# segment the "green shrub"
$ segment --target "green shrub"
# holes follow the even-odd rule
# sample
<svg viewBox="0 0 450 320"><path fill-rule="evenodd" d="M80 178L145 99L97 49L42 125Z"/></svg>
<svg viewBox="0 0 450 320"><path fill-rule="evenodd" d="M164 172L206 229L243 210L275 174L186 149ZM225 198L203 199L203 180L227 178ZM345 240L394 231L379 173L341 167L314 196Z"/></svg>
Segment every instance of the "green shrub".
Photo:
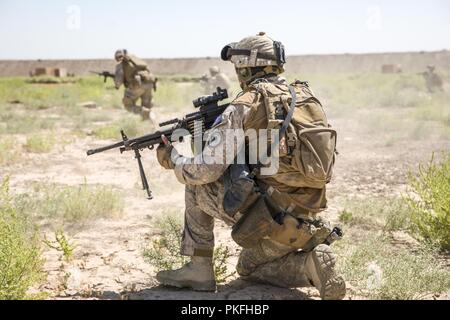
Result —
<svg viewBox="0 0 450 320"><path fill-rule="evenodd" d="M228 260L231 255L229 247L221 244L215 247L213 259L214 263L214 269L216 281L218 283L224 283L227 279L231 277L236 273L235 271L231 272L228 271L228 266L227 264Z"/></svg>
<svg viewBox="0 0 450 320"><path fill-rule="evenodd" d="M345 223L350 223L353 219L353 214L345 209L339 213L339 221Z"/></svg>
<svg viewBox="0 0 450 320"><path fill-rule="evenodd" d="M450 250L450 152L447 152L440 163L435 163L434 154L428 164L423 165L419 165L419 170L417 174L409 173L409 188L405 200L408 205L411 212L411 231L420 239L437 245L444 250Z"/></svg>
<svg viewBox="0 0 450 320"><path fill-rule="evenodd" d="M26 294L29 288L43 280L42 264L40 244L36 230L18 212L9 193L9 181L6 177L2 182L0 186L0 300L11 299L26 299L31 297Z"/></svg>
<svg viewBox="0 0 450 320"><path fill-rule="evenodd" d="M150 247L144 249L143 255L148 262L159 271L169 269L176 269L188 262L188 256L181 255L180 251L182 236L182 224L180 219L172 216L167 216L156 221L155 226L160 232L160 236L151 241Z"/></svg>
<svg viewBox="0 0 450 320"><path fill-rule="evenodd" d="M171 216L167 216L158 220L155 225L160 231L160 236L152 240L149 247L145 248L143 252L144 257L157 271L166 270L171 270L179 268L189 261L188 257L181 254L180 252L182 236L182 226L181 219ZM230 256L230 252L228 246L220 245L215 247L213 259L216 281L219 283L225 282L227 278L235 273L228 273L227 261Z"/></svg>
<svg viewBox="0 0 450 320"><path fill-rule="evenodd" d="M66 261L70 261L72 259L74 248L75 250L75 245L69 241L66 235L65 234L63 229L59 229L54 233L55 240L48 240L45 236L44 242L48 247L56 250L60 252L62 252L62 256Z"/></svg>

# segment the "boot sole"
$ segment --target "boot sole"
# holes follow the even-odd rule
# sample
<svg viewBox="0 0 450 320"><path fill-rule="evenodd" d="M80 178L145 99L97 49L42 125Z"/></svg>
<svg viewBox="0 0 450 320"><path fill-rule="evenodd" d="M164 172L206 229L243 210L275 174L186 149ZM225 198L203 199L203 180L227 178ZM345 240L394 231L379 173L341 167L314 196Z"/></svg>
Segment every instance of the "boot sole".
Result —
<svg viewBox="0 0 450 320"><path fill-rule="evenodd" d="M196 291L215 292L217 288L215 281L199 282L192 281L188 280L182 281L175 281L170 279L166 279L157 275L156 278L162 285L175 287L180 288L190 288Z"/></svg>
<svg viewBox="0 0 450 320"><path fill-rule="evenodd" d="M320 248L313 251L312 253L312 257L315 269L318 272L311 276L314 284L320 284L320 295L323 300L342 300L345 296L346 291L346 287L344 279L340 276L336 275L335 270L335 263L336 261L334 255L331 250L328 246L320 246Z"/></svg>

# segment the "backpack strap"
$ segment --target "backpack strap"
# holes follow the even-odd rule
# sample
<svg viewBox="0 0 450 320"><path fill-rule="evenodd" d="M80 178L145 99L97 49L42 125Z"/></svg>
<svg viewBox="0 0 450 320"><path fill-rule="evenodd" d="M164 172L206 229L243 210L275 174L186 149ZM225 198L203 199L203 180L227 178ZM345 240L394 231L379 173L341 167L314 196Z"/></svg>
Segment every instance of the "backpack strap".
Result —
<svg viewBox="0 0 450 320"><path fill-rule="evenodd" d="M296 100L297 95L293 86L289 85L289 90L292 97L292 98L288 113L282 124L281 128L279 130L279 139L278 144L284 135L292 119L295 108ZM262 168L262 163L258 160L257 164L254 166L250 174L249 173L249 177L253 179L259 173L261 166ZM271 147L269 144L268 149L268 155L271 151Z"/></svg>
<svg viewBox="0 0 450 320"><path fill-rule="evenodd" d="M284 121L283 122L282 127L281 127L279 132L280 134L280 140L285 133L292 119L295 108L296 100L296 92L293 86L289 86L289 90L292 97L292 100L290 106L289 111Z"/></svg>

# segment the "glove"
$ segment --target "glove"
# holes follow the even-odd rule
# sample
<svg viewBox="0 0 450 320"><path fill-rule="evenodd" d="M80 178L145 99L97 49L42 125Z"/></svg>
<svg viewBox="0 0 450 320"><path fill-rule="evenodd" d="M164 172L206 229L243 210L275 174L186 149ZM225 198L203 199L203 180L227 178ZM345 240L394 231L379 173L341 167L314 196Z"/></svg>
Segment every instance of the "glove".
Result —
<svg viewBox="0 0 450 320"><path fill-rule="evenodd" d="M156 151L157 153L157 159L160 165L166 169L173 169L175 168L175 164L172 160L171 156L174 149L174 148L168 141L166 137L163 137L163 143L161 143L158 147ZM176 149L175 152L176 154Z"/></svg>

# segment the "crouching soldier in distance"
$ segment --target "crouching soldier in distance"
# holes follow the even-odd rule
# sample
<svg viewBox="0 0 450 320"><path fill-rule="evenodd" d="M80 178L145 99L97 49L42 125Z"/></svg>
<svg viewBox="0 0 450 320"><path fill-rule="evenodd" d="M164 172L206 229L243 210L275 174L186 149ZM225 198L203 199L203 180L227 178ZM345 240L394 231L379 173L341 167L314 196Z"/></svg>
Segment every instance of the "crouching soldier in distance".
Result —
<svg viewBox="0 0 450 320"><path fill-rule="evenodd" d="M204 94L209 95L216 91L217 87L228 90L229 96L231 95L229 90L231 86L231 82L225 73L221 72L220 68L216 66L212 66L209 70L209 75L202 76L201 84L204 90Z"/></svg>
<svg viewBox="0 0 450 320"><path fill-rule="evenodd" d="M181 253L191 257L191 261L179 269L159 272L156 277L160 284L206 291L216 291L216 284L212 260L214 245L214 219L222 219L232 228L232 237L242 248L236 269L239 275L246 280L265 283L288 288L315 286L319 291L322 299L343 299L346 291L345 281L335 270L336 258L330 246L333 240L342 236L338 228L332 229L328 222L318 217L318 213L326 209L326 185L330 180L335 157L336 132L330 128L320 102L314 95L306 82L297 81L291 84L281 77L285 60L284 47L280 42L274 41L262 32L226 46L222 51L222 59L233 62L243 92L227 108L208 132L208 138L202 153L190 158L179 155L170 143L160 145L157 150L158 161L165 169L173 169L178 180L185 185L185 221ZM271 174L263 173L265 167L261 163L229 164L223 158L226 153L226 131L232 130L265 129L279 130L279 140L276 146L279 164L277 171ZM248 146L250 142L244 139L235 146L239 151ZM202 162L202 157L211 156L215 159Z"/></svg>
<svg viewBox="0 0 450 320"><path fill-rule="evenodd" d="M129 53L124 49L116 50L115 59L118 63L116 67L114 80L116 89L119 89L122 84L125 86L123 104L126 110L141 115L143 120L149 119L154 123L154 114L152 110L153 104L152 105L153 92L156 88L156 79L153 74L149 71L148 66L146 62ZM141 106L137 105L138 99L141 99Z"/></svg>

